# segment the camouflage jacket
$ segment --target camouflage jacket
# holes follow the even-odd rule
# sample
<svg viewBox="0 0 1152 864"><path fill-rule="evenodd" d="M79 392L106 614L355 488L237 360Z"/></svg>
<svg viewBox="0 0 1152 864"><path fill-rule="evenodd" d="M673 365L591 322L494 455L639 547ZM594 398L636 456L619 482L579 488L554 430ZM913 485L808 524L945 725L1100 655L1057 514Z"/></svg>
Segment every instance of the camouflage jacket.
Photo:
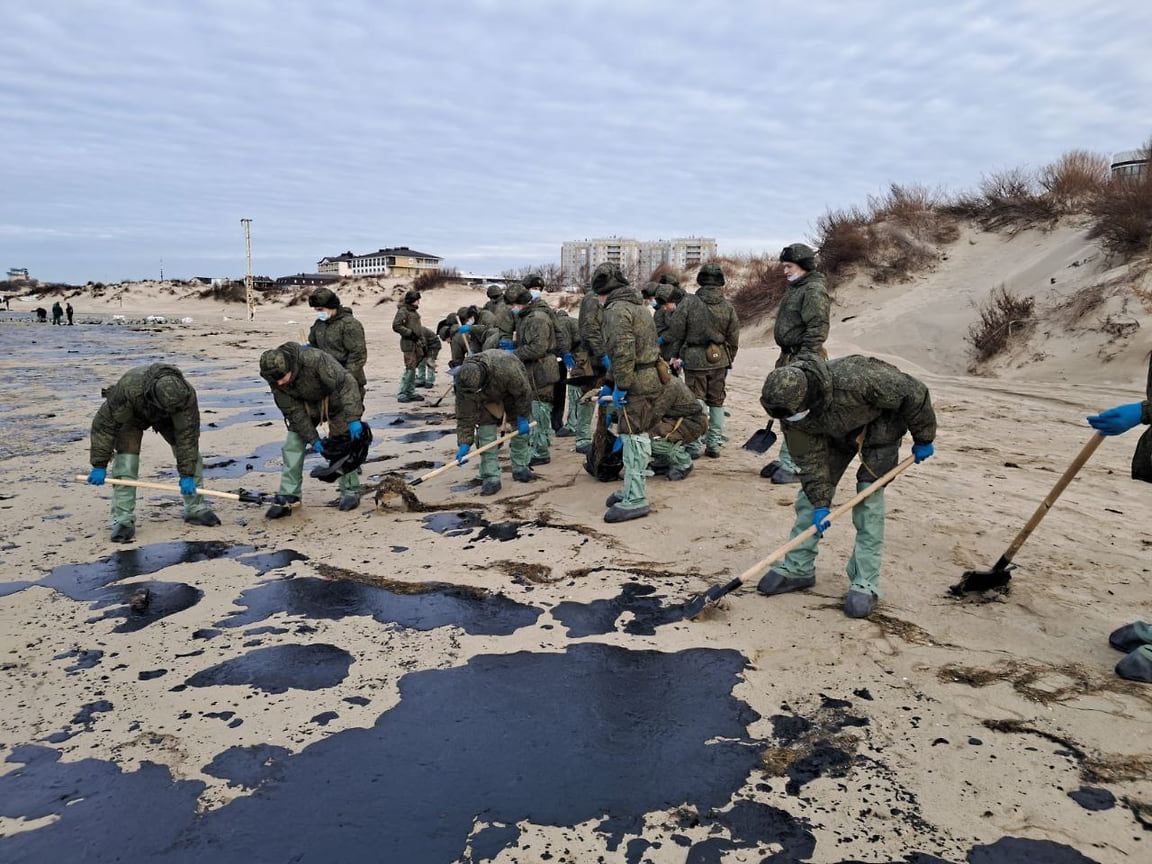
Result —
<svg viewBox="0 0 1152 864"><path fill-rule="evenodd" d="M655 327L641 295L630 284L611 290L604 305L603 332L606 353L611 362L608 375L618 389L627 391L632 396L654 395L660 391L661 385L656 366L660 356L657 349Z"/></svg>
<svg viewBox="0 0 1152 864"><path fill-rule="evenodd" d="M595 367L599 368L601 364L601 358L606 354L602 329L603 323L603 307L595 293L588 291L582 301L580 307L578 321L578 328L582 346L587 355L589 360Z"/></svg>
<svg viewBox="0 0 1152 864"><path fill-rule="evenodd" d="M364 410L360 390L353 378L328 353L315 349L302 347L293 342L278 347L288 355L293 374L288 384L282 387L273 382L270 386L275 403L282 413L288 429L310 443L320 439L315 425L322 421L325 398L331 434L342 434L350 421L361 419Z"/></svg>
<svg viewBox="0 0 1152 864"><path fill-rule="evenodd" d="M550 388L559 380L559 371L555 359L558 342L555 321L551 310L542 298L535 298L523 311L517 323L514 354L524 365L538 393L550 392Z"/></svg>
<svg viewBox="0 0 1152 864"><path fill-rule="evenodd" d="M674 442L687 443L697 440L708 430L708 416L706 410L695 397L681 378L671 378L660 390L654 401L653 412L657 419L650 433L655 437L666 438Z"/></svg>
<svg viewBox="0 0 1152 864"><path fill-rule="evenodd" d="M422 327L422 332L425 355L425 359L434 360L438 355L441 347L439 338L435 332L428 328Z"/></svg>
<svg viewBox="0 0 1152 864"><path fill-rule="evenodd" d="M367 358L367 352L365 334L362 324L354 317L351 309L342 306L337 313L326 321L315 320L310 330L308 340L309 344L326 352L335 358L353 377L362 388L367 384L364 369Z"/></svg>
<svg viewBox="0 0 1152 864"><path fill-rule="evenodd" d="M119 430L127 428L145 430L152 427L172 435L179 476L193 476L200 456L198 444L200 431L200 418L197 400L193 391L193 398L179 411L171 415L154 401L151 394L156 381L165 376L174 375L186 381L177 367L165 363L131 368L116 383L102 391L105 400L93 418L90 433L90 464L95 467L106 467L112 457Z"/></svg>
<svg viewBox="0 0 1152 864"><path fill-rule="evenodd" d="M832 471L832 448L847 452L860 451L863 459L868 460L871 452L897 449L905 432L910 430L914 443L932 443L936 434L936 419L927 387L916 378L879 359L855 355L827 361L817 359L797 361L792 365L804 371L809 383L809 415L797 422L781 421L792 456L800 468L804 491L814 507L830 507L835 493Z"/></svg>
<svg viewBox="0 0 1152 864"><path fill-rule="evenodd" d="M824 276L817 272L810 272L795 282L788 285L781 301L774 327L774 337L782 352L777 367L797 359L812 359L821 357L821 350L829 332L830 304Z"/></svg>
<svg viewBox="0 0 1152 864"><path fill-rule="evenodd" d="M401 350L406 353L419 350L423 345L422 332L423 328L417 307L406 303L401 303L398 307L394 317L392 329L401 336Z"/></svg>
<svg viewBox="0 0 1152 864"><path fill-rule="evenodd" d="M463 393L459 387L456 391L457 445L474 443L476 427L480 425L495 425L505 415L512 424L519 417L531 418L531 404L534 398L533 387L524 365L512 354L502 349L489 349L474 355L469 362L479 362L487 370L487 381L481 393Z"/></svg>
<svg viewBox="0 0 1152 864"><path fill-rule="evenodd" d="M670 360L673 356L669 339L669 332L673 313L659 305L653 312L653 321L657 336L661 357L666 361Z"/></svg>
<svg viewBox="0 0 1152 864"><path fill-rule="evenodd" d="M725 298L720 286L701 285L695 294L685 294L673 315L665 342L671 344L672 356L683 359L683 369L690 371L705 371L728 368L734 363L739 344L739 323L733 307ZM708 345L719 345L721 357L714 362L707 359Z"/></svg>
<svg viewBox="0 0 1152 864"><path fill-rule="evenodd" d="M492 327L493 325L501 335L495 339L498 343L499 338L511 340L515 332L516 320L510 306L509 307L502 297L489 300L483 308L493 316Z"/></svg>
<svg viewBox="0 0 1152 864"><path fill-rule="evenodd" d="M566 310L557 310L555 317L557 322L559 348L561 355L565 353L572 353L577 365L582 365L584 353L582 349L578 320L570 316Z"/></svg>

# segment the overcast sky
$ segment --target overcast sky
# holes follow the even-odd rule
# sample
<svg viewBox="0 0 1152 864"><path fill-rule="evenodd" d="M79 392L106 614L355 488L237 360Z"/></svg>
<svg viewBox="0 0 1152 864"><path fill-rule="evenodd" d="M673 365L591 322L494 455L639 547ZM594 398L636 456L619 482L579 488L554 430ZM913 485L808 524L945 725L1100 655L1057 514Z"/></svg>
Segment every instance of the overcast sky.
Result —
<svg viewBox="0 0 1152 864"><path fill-rule="evenodd" d="M942 2L669 2L511 0L376 2L301 0L134 0L0 0L0 270L23 265L42 280L81 282L147 278L200 276L244 274L243 216L252 219L254 272L274 276L312 270L321 256L403 244L445 258L445 265L479 273L558 260L561 241L608 235L653 239L690 235L717 237L721 253L769 251L810 235L823 210L857 203L895 181L970 189L986 171L1043 164L1074 148L1104 152L1137 148L1152 134L1152 3L1065 0Z"/></svg>

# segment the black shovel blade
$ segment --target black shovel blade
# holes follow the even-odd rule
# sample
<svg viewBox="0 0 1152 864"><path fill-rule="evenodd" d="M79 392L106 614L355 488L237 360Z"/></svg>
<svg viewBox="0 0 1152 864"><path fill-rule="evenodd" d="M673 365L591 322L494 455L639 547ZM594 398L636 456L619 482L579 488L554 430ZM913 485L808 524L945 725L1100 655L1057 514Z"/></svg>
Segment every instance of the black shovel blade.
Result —
<svg viewBox="0 0 1152 864"><path fill-rule="evenodd" d="M1006 590L1010 582L1013 565L1002 568L994 568L990 570L973 570L964 572L960 583L950 587L950 593L955 596L961 596L971 593L978 593L993 590Z"/></svg>
<svg viewBox="0 0 1152 864"><path fill-rule="evenodd" d="M777 435L769 425L763 429L757 430L742 446L743 449L762 454L766 452L775 444L778 439Z"/></svg>
<svg viewBox="0 0 1152 864"><path fill-rule="evenodd" d="M240 489L238 492L239 500L243 503L263 504L268 502L273 497L265 493L252 491L250 490Z"/></svg>
<svg viewBox="0 0 1152 864"><path fill-rule="evenodd" d="M727 594L738 589L743 584L741 578L736 578L725 584L711 587L704 592L692 598L684 604L684 619L693 619L703 612L708 605L714 604Z"/></svg>

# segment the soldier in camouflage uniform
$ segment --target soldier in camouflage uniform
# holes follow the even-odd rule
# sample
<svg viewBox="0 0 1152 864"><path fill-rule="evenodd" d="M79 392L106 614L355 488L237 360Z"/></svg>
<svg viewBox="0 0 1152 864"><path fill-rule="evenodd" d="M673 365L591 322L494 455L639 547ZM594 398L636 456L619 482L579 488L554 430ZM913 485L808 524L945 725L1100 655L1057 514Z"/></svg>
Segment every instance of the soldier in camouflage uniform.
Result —
<svg viewBox="0 0 1152 864"><path fill-rule="evenodd" d="M267 518L276 519L290 515L293 505L301 499L303 466L306 447L310 443L314 452L323 453L317 425L326 419L330 436L349 435L354 439L362 434L361 418L364 410L359 387L353 377L326 352L289 342L260 355L260 374L269 384L275 403L283 414L288 431L282 450L283 464L279 491L273 504L266 513ZM360 505L360 488L359 470L340 476L337 484L341 494L336 504L341 511L353 510Z"/></svg>
<svg viewBox="0 0 1152 864"><path fill-rule="evenodd" d="M932 455L937 423L927 387L919 380L878 359L855 355L826 362L819 359L799 360L771 372L764 383L760 402L769 415L780 420L793 456L799 465L802 487L797 494L792 538L814 525L821 532L826 526L836 487L852 460L860 456L856 491L861 491L898 464L900 444L906 431L911 432L916 463ZM845 615L856 618L868 616L877 602L884 533L885 491L881 489L854 507L855 548L846 570L850 583L844 606ZM763 576L757 589L768 596L803 589L814 585L818 537L811 537Z"/></svg>
<svg viewBox="0 0 1152 864"><path fill-rule="evenodd" d="M655 327L641 297L617 266L609 265L605 270L598 267L591 284L604 307L602 328L610 385L604 385L600 397L611 396L611 411L619 415L618 428L623 444L624 486L607 499L604 520L611 523L645 517L650 511L645 485L652 453L650 432L660 418L656 413L656 399L663 389L657 366L661 362L656 343Z"/></svg>
<svg viewBox="0 0 1152 864"><path fill-rule="evenodd" d="M580 335L578 319L573 317L564 309L557 309L555 315L558 331L562 341L566 341L569 350L561 356L569 377L577 377L587 362ZM580 385L566 384L566 402L567 410L564 424L556 433L557 437L575 437L579 421L580 399L585 391Z"/></svg>
<svg viewBox="0 0 1152 864"><path fill-rule="evenodd" d="M220 521L196 490L202 483L203 462L199 450L200 418L196 394L177 367L165 363L132 368L113 385L102 392L105 400L92 420L90 436L90 462L93 467L87 481L93 485L104 485L109 461L114 457L112 475L113 479L138 480L143 431L153 427L170 446L176 459L184 505L184 521L194 525L217 526ZM113 542L130 542L135 536L135 487L114 485L112 502Z"/></svg>
<svg viewBox="0 0 1152 864"><path fill-rule="evenodd" d="M457 461L463 463L473 445L479 449L498 438L500 423L505 420L515 423L518 434L509 443L514 481L530 482L536 478L529 465L531 454L529 418L532 413L534 387L524 366L515 356L503 349L488 349L467 357L456 372ZM501 488L497 448L480 453L479 476L482 482L481 495L495 495Z"/></svg>
<svg viewBox="0 0 1152 864"><path fill-rule="evenodd" d="M693 462L684 446L696 442L706 434L708 426L708 417L704 408L680 378L671 377L662 387L654 402L653 415L659 419L650 431L653 465L669 467L666 477L670 482L684 480L693 470Z"/></svg>
<svg viewBox="0 0 1152 864"><path fill-rule="evenodd" d="M475 305L459 308L457 314L459 325L454 332L451 339L452 358L450 362L451 369L460 366L466 357L483 350L489 332L495 329L495 317L486 309L478 309Z"/></svg>
<svg viewBox="0 0 1152 864"><path fill-rule="evenodd" d="M602 331L603 317L603 307L597 294L591 289L591 281L580 306L578 324L580 346L585 362L575 370L577 375L591 382L580 386L582 397L597 386L593 381L605 377L607 370L603 360L606 356ZM577 407L575 430L576 445L574 449L578 453L587 455L592 450L592 422L596 408L592 403L581 401ZM605 263L598 266L591 279L606 278L613 266Z"/></svg>
<svg viewBox="0 0 1152 864"><path fill-rule="evenodd" d="M415 376L414 386L421 388L430 388L434 386L436 370L436 362L440 349L440 342L435 332L428 328L422 326L421 331L423 336L424 354L417 366Z"/></svg>
<svg viewBox="0 0 1152 864"><path fill-rule="evenodd" d="M669 342L669 332L673 316L678 305L685 295L684 290L677 284L664 283L659 285L655 295L656 307L653 318L662 359L668 364L673 359L672 346ZM675 374L680 375L680 370L676 369Z"/></svg>
<svg viewBox="0 0 1152 864"><path fill-rule="evenodd" d="M698 289L695 295L685 295L677 307L668 330L667 344L671 344L672 366L683 368L689 388L708 407L709 427L705 440L705 456L718 459L722 445L728 438L724 433L725 419L723 407L726 396L726 377L735 359L739 343L739 324L735 311L723 295L724 275L718 264L709 263L702 266L697 276ZM689 452L698 455L699 444L689 448Z"/></svg>
<svg viewBox="0 0 1152 864"><path fill-rule="evenodd" d="M483 308L493 315L493 324L488 331L485 339L484 348L492 348L497 347L506 348L511 346L515 330L515 316L505 299L506 289L502 289L497 285L493 284L488 287L486 295L490 298ZM509 283L509 288L520 283ZM507 345L499 344L503 342L509 343Z"/></svg>
<svg viewBox="0 0 1152 864"><path fill-rule="evenodd" d="M537 424L531 432L532 455L530 466L550 464L551 415L554 384L559 378L556 356L558 341L554 317L550 309L542 297L533 298L529 289L517 282L505 290L505 300L516 316L515 340L513 353L524 365L533 384L532 418Z"/></svg>
<svg viewBox="0 0 1152 864"><path fill-rule="evenodd" d="M366 340L363 325L354 317L351 309L340 305L339 297L329 289L323 287L315 289L309 298L309 306L320 310L309 334L308 343L328 353L336 359L354 379L360 388L362 399L366 389L366 379L364 368L367 358Z"/></svg>
<svg viewBox="0 0 1152 864"><path fill-rule="evenodd" d="M415 392L416 370L424 353L425 347L422 324L418 310L421 296L418 291L410 290L405 293L402 303L398 306L391 329L401 336L401 347L404 365L397 401L403 403L424 400L424 396Z"/></svg>
<svg viewBox="0 0 1152 864"><path fill-rule="evenodd" d="M816 271L815 250L803 243L794 243L784 248L780 255L781 266L789 284L781 301L774 328L774 337L781 350L775 368L780 368L798 359L827 358L827 353L823 347L829 332L830 305L824 276ZM779 460L768 463L759 474L775 484L799 483L798 469L791 457L786 440L781 446Z"/></svg>

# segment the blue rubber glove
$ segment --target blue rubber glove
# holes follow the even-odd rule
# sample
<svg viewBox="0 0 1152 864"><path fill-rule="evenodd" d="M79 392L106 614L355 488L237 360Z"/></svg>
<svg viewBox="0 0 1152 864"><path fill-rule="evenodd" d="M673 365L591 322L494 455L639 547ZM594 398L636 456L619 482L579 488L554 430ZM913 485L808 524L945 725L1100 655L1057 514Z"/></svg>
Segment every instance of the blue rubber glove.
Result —
<svg viewBox="0 0 1152 864"><path fill-rule="evenodd" d="M932 443L928 443L922 444L914 443L912 447L912 453L914 457L915 464L919 464L929 458L934 454L934 448Z"/></svg>
<svg viewBox="0 0 1152 864"><path fill-rule="evenodd" d="M317 441L313 442L312 447L313 451L318 454L323 455L323 447L321 441L318 439Z"/></svg>
<svg viewBox="0 0 1152 864"><path fill-rule="evenodd" d="M814 510L812 518L812 524L817 530L817 535L821 537L823 533L831 524L828 518L830 514L830 509L826 507L821 507Z"/></svg>
<svg viewBox="0 0 1152 864"><path fill-rule="evenodd" d="M459 328L459 332L465 333L469 333L472 328L472 324L462 324Z"/></svg>
<svg viewBox="0 0 1152 864"><path fill-rule="evenodd" d="M621 408L627 404L627 390L613 389L611 393L613 406L617 408Z"/></svg>
<svg viewBox="0 0 1152 864"><path fill-rule="evenodd" d="M529 436L531 432L531 427L528 419L524 417L517 417L517 431L520 436Z"/></svg>
<svg viewBox="0 0 1152 864"><path fill-rule="evenodd" d="M611 362L609 357L606 353L601 359L602 360L602 364L606 370L611 370Z"/></svg>
<svg viewBox="0 0 1152 864"><path fill-rule="evenodd" d="M194 477L185 477L181 476L179 480L179 485L181 494L187 496L191 496L196 494L196 485Z"/></svg>
<svg viewBox="0 0 1152 864"><path fill-rule="evenodd" d="M575 361L573 355L570 353L563 353L562 358L563 362L567 370L572 370L576 366Z"/></svg>
<svg viewBox="0 0 1152 864"><path fill-rule="evenodd" d="M661 346L665 344L665 339L661 336L657 338L657 342L658 346Z"/></svg>
<svg viewBox="0 0 1152 864"><path fill-rule="evenodd" d="M349 435L354 440L358 439L361 435L363 430L362 422L358 420L354 420L349 423Z"/></svg>
<svg viewBox="0 0 1152 864"><path fill-rule="evenodd" d="M467 461L465 457L471 449L471 445L467 444L460 444L456 454L456 460L458 464L463 464Z"/></svg>
<svg viewBox="0 0 1152 864"><path fill-rule="evenodd" d="M498 347L502 349L510 352L514 351L514 345L512 341L505 339L501 339L498 343Z"/></svg>
<svg viewBox="0 0 1152 864"><path fill-rule="evenodd" d="M1107 436L1121 434L1140 424L1142 416L1142 403L1130 403L1106 410L1097 415L1088 416L1087 419L1091 426L1101 434Z"/></svg>
<svg viewBox="0 0 1152 864"><path fill-rule="evenodd" d="M104 485L106 478L106 468L94 467L91 471L87 479L87 483L91 485L98 486Z"/></svg>
<svg viewBox="0 0 1152 864"><path fill-rule="evenodd" d="M617 436L614 442L611 453L616 453L622 450L623 446L623 436Z"/></svg>
<svg viewBox="0 0 1152 864"><path fill-rule="evenodd" d="M598 394L598 400L612 395L613 389L610 385L602 385Z"/></svg>

